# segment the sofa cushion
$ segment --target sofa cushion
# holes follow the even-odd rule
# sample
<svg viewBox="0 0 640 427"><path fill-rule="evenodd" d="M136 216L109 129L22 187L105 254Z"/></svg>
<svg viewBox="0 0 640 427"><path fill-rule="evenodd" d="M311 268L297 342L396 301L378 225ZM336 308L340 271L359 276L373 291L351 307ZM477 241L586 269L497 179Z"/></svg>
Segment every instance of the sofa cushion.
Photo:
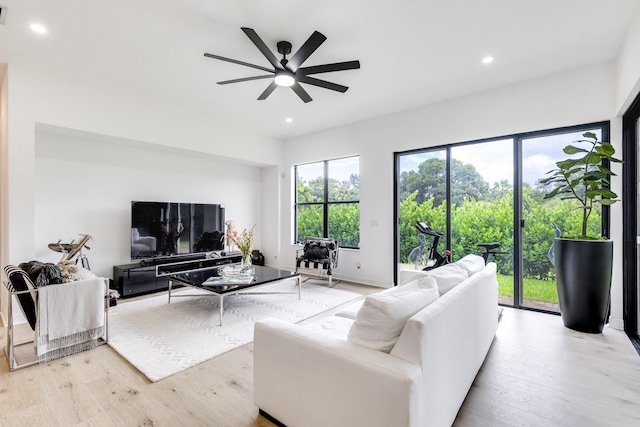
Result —
<svg viewBox="0 0 640 427"><path fill-rule="evenodd" d="M454 263L454 264L458 265L466 269L469 276L471 276L481 271L485 266L484 258L480 256L473 254L469 254Z"/></svg>
<svg viewBox="0 0 640 427"><path fill-rule="evenodd" d="M438 289L438 285L437 281L435 277L430 275L421 275L415 277L403 285L389 289L389 293L403 292L408 291L419 290L434 289Z"/></svg>
<svg viewBox="0 0 640 427"><path fill-rule="evenodd" d="M432 288L437 289L437 283L435 277L424 275L420 275L415 277L405 284L404 285L388 288L380 292L382 294L391 294L399 292L405 292L411 290L427 289ZM337 316L355 320L358 312L364 303L364 299L353 303L351 303L345 306L334 315Z"/></svg>
<svg viewBox="0 0 640 427"><path fill-rule="evenodd" d="M353 320L355 320L358 312L364 303L364 299L361 300L354 303L351 303L345 306L339 311L335 315L335 316Z"/></svg>
<svg viewBox="0 0 640 427"><path fill-rule="evenodd" d="M421 277L430 276L435 278L437 282L440 294L442 295L469 277L467 269L456 263L448 264L428 271L420 270L402 270L400 273L400 284L403 286Z"/></svg>
<svg viewBox="0 0 640 427"><path fill-rule="evenodd" d="M305 325L305 328L327 335L344 340L345 340L354 321L355 320L343 317L331 316L321 320Z"/></svg>
<svg viewBox="0 0 640 427"><path fill-rule="evenodd" d="M426 271L425 274L429 276L435 277L440 295L443 295L457 285L461 283L469 277L467 270L463 267L454 263L442 266L432 270Z"/></svg>
<svg viewBox="0 0 640 427"><path fill-rule="evenodd" d="M355 320L348 334L348 341L370 348L388 353L393 347L407 320L416 313L437 299L439 295L436 285L429 287L398 291L391 293L380 293L367 296L362 306L358 312Z"/></svg>

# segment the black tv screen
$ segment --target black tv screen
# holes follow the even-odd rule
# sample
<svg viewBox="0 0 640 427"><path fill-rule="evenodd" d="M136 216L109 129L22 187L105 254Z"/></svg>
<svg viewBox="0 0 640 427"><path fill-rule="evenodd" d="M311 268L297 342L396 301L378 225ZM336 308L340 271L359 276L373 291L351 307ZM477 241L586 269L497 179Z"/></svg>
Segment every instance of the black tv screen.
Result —
<svg viewBox="0 0 640 427"><path fill-rule="evenodd" d="M131 258L136 259L214 251L224 249L224 243L222 239L225 231L225 211L224 206L217 204L204 204L164 202L132 201L131 206Z"/></svg>

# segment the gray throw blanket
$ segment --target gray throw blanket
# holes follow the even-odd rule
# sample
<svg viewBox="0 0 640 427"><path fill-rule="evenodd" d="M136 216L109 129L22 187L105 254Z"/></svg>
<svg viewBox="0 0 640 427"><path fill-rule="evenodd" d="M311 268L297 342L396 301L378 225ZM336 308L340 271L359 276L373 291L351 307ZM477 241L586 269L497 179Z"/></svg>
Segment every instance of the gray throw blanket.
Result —
<svg viewBox="0 0 640 427"><path fill-rule="evenodd" d="M46 286L50 284L57 284L64 283L61 274L61 269L52 263L45 263L35 260L19 264L19 267L27 273L36 287Z"/></svg>

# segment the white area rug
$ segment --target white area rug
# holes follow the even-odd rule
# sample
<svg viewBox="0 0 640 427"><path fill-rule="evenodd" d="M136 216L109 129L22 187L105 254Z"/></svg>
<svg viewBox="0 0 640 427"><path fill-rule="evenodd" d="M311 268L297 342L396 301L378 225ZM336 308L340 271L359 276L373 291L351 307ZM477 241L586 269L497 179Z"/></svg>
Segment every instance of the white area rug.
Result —
<svg viewBox="0 0 640 427"><path fill-rule="evenodd" d="M109 309L109 345L147 377L150 381L155 382L203 362L252 341L254 324L258 320L272 317L295 323L357 298L358 294L316 285L302 283L302 299L298 300L297 294L275 295L236 295L224 297L223 326L219 326L218 298L212 294L194 289L184 289L171 294L198 293L206 296L172 298L169 305L166 291L161 294L130 302L120 300L118 305ZM296 292L295 280L289 280L253 290L269 292Z"/></svg>

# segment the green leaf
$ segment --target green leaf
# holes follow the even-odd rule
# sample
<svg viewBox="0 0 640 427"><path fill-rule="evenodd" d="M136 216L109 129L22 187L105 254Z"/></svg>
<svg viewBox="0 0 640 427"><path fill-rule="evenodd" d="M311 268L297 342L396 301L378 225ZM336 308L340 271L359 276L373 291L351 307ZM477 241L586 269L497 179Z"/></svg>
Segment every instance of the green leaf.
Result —
<svg viewBox="0 0 640 427"><path fill-rule="evenodd" d="M578 147L570 145L564 147L563 152L566 154L575 154L580 152L584 152L587 153L590 151L579 147Z"/></svg>
<svg viewBox="0 0 640 427"><path fill-rule="evenodd" d="M584 161L581 159L569 159L557 162L556 163L559 169L566 170L575 166L579 164L584 164Z"/></svg>
<svg viewBox="0 0 640 427"><path fill-rule="evenodd" d="M584 178L580 177L578 178L573 180L568 184L573 188L574 188L584 180L582 179Z"/></svg>
<svg viewBox="0 0 640 427"><path fill-rule="evenodd" d="M555 197L560 191L560 187L558 187L554 189L549 193L547 193L544 197L544 199L549 199Z"/></svg>
<svg viewBox="0 0 640 427"><path fill-rule="evenodd" d="M609 157L613 156L614 153L615 155L615 149L611 144L607 142L603 142L601 146L596 147L596 152L601 155L605 157Z"/></svg>
<svg viewBox="0 0 640 427"><path fill-rule="evenodd" d="M545 184L556 182L565 182L565 180L563 176L557 176L555 175L547 178L539 179L538 183Z"/></svg>
<svg viewBox="0 0 640 427"><path fill-rule="evenodd" d="M598 170L599 171L591 171L586 174L583 176L584 180L597 180L606 179L608 176L608 174Z"/></svg>
<svg viewBox="0 0 640 427"><path fill-rule="evenodd" d="M602 198L609 199L616 198L617 194L607 189L601 188L597 189L594 189L586 192L586 196L591 199L598 197L596 196L601 196Z"/></svg>
<svg viewBox="0 0 640 427"><path fill-rule="evenodd" d="M583 171L583 168L581 167L575 167L566 172L567 173L572 174L579 173Z"/></svg>
<svg viewBox="0 0 640 427"><path fill-rule="evenodd" d="M592 139L597 140L597 137L595 133L591 132L585 132L583 135L583 137Z"/></svg>
<svg viewBox="0 0 640 427"><path fill-rule="evenodd" d="M613 173L607 168L601 165L598 165L598 170L603 173L607 175L613 175Z"/></svg>
<svg viewBox="0 0 640 427"><path fill-rule="evenodd" d="M596 153L592 153L584 158L584 162L591 165L595 165L600 164L602 160L602 156Z"/></svg>

